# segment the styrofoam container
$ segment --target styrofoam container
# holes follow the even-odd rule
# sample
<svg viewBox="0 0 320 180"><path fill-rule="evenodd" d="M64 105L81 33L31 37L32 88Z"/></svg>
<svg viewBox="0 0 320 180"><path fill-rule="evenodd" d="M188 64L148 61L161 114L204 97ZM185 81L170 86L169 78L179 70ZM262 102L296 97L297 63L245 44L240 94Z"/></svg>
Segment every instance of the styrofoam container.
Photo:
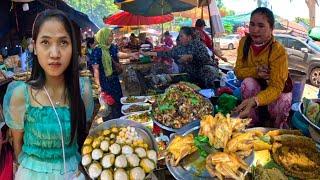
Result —
<svg viewBox="0 0 320 180"><path fill-rule="evenodd" d="M121 109L122 114L127 115L134 113L150 112L152 109L151 105L148 103L134 103L136 104L131 104L123 105ZM129 112L125 112L125 110L126 110L133 106L137 106L135 105L142 106L148 106L148 110L142 111Z"/></svg>
<svg viewBox="0 0 320 180"><path fill-rule="evenodd" d="M151 129L153 129L153 120L151 116L149 114L149 120L147 122L143 122L143 123L130 119L130 116L135 115L137 115L142 114L147 112L137 112L139 113L134 113L120 117L120 119L124 119L134 121L143 125Z"/></svg>
<svg viewBox="0 0 320 180"><path fill-rule="evenodd" d="M126 102L129 97L123 97L120 99L121 104L125 105L128 104L134 104L146 102L149 100L150 96L129 96L132 97L142 100L140 101L142 102Z"/></svg>

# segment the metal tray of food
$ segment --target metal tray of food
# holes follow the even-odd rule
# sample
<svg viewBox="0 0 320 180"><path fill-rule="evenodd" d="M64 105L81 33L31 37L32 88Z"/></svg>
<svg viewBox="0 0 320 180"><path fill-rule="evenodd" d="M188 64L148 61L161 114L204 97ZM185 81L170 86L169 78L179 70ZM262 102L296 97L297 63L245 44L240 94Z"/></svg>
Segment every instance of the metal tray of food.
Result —
<svg viewBox="0 0 320 180"><path fill-rule="evenodd" d="M316 130L319 132L320 132L320 127L312 122L313 121L309 120L309 118L304 115L303 110L303 104L301 101L299 104L299 111L304 119L310 124L308 125L310 125ZM314 101L319 102L320 100L320 99L312 99L312 101Z"/></svg>
<svg viewBox="0 0 320 180"><path fill-rule="evenodd" d="M149 145L150 149L154 149L157 153L158 150L157 143L152 133L146 127L141 124L130 120L120 119L111 119L113 120L109 120L99 125L95 128L91 130L90 129L89 136L93 136L98 134L100 131L114 127L126 127L128 126L135 127L139 137L140 137Z"/></svg>
<svg viewBox="0 0 320 180"><path fill-rule="evenodd" d="M154 119L154 123L162 129L172 132L176 132L180 130L178 129L176 129L166 126Z"/></svg>
<svg viewBox="0 0 320 180"><path fill-rule="evenodd" d="M148 101L150 98L150 96L129 96L127 97L122 97L120 100L121 104L125 105L130 104L141 103L148 102Z"/></svg>
<svg viewBox="0 0 320 180"><path fill-rule="evenodd" d="M177 132L180 132L186 129L189 129L191 125L192 126L195 123L199 123L199 120L196 119L187 124L180 128L177 128L179 129L169 127L159 122L155 119L154 118L154 123L160 127L161 128L168 131L173 132L177 134L179 133Z"/></svg>
<svg viewBox="0 0 320 180"><path fill-rule="evenodd" d="M192 164L191 160L196 160L200 157L198 153L196 152L182 160L181 161L178 166L171 166L170 161L167 156L165 160L166 161L166 165L171 174L173 175L175 179L180 180L195 180L193 179L206 180L213 179L213 178L207 171L207 170L202 171L200 175L195 168L191 168L191 162ZM172 135L171 134L170 140L168 144L170 144L176 134L184 136L189 134L192 133L195 135L197 135L199 131L200 127L200 125L199 120L198 122L194 122L189 124L185 127L176 133ZM244 159L247 164L250 165L253 163L254 159L254 153L251 153L251 155ZM269 128L250 128L252 129L247 129L247 131L254 130L259 130L265 133L273 129Z"/></svg>

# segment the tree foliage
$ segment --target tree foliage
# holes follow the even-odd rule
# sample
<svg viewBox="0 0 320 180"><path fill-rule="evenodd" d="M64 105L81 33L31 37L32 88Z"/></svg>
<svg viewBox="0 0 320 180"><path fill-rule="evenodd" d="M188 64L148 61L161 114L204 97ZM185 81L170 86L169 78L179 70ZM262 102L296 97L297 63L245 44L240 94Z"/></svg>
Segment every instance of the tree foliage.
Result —
<svg viewBox="0 0 320 180"><path fill-rule="evenodd" d="M220 8L224 7L223 1L221 0L216 0L217 7Z"/></svg>
<svg viewBox="0 0 320 180"><path fill-rule="evenodd" d="M229 34L233 32L233 24L232 24L228 22L229 23L224 23L224 26L225 32Z"/></svg>
<svg viewBox="0 0 320 180"><path fill-rule="evenodd" d="M113 0L66 0L67 3L74 8L88 15L91 20L97 25L100 27L102 27L106 24L103 23L103 18L116 12L119 10L117 6L115 5Z"/></svg>
<svg viewBox="0 0 320 180"><path fill-rule="evenodd" d="M310 20L308 18L296 17L295 20L296 23L301 23L301 22L305 25L309 27L310 27Z"/></svg>

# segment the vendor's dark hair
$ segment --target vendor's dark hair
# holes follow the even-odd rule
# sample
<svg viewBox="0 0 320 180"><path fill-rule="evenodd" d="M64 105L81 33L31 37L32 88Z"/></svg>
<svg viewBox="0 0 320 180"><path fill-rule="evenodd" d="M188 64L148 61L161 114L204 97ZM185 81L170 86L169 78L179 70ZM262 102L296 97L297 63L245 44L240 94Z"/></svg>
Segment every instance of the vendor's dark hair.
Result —
<svg viewBox="0 0 320 180"><path fill-rule="evenodd" d="M180 28L180 32L183 32L185 35L192 36L193 40L195 37L195 32L194 28L186 26L184 26Z"/></svg>
<svg viewBox="0 0 320 180"><path fill-rule="evenodd" d="M79 80L79 69L78 60L79 54L77 46L77 41L73 27L71 22L68 18L62 11L54 9L48 9L38 14L33 25L32 33L32 37L35 43L37 40L38 36L41 26L46 22L50 20L55 20L62 23L64 27L69 35L71 39L72 45L72 52L71 61L64 73L65 83L67 90L67 96L70 103L71 129L71 139L70 144L74 141L74 137L77 137L77 141L80 148L85 137L86 116L84 104L81 98ZM37 56L33 55L33 66L31 76L27 82L35 89L40 89L44 87L46 79L44 69L40 65Z"/></svg>
<svg viewBox="0 0 320 180"><path fill-rule="evenodd" d="M88 49L91 45L95 44L94 43L94 38L92 37L88 37L87 39L86 37L86 43Z"/></svg>
<svg viewBox="0 0 320 180"><path fill-rule="evenodd" d="M261 14L266 16L270 27L272 29L274 28L275 20L273 12L269 9L265 7L258 7L251 13L251 17L256 14ZM247 60L250 47L252 40L250 36L251 35L247 35L247 37L244 43L243 53L243 57L246 61Z"/></svg>

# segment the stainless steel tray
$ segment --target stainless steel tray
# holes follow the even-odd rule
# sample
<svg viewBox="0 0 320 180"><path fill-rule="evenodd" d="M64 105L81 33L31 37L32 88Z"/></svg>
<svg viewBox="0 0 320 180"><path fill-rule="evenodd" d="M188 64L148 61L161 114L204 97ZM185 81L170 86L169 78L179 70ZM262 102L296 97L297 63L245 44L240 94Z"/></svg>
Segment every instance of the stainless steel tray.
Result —
<svg viewBox="0 0 320 180"><path fill-rule="evenodd" d="M152 119L154 119L154 123L159 126L159 127L168 131L176 133L181 132L183 132L185 130L190 129L190 127L196 125L194 124L199 124L200 127L199 120L196 119L187 124L182 127L178 129L173 128L166 126L159 122L154 118Z"/></svg>
<svg viewBox="0 0 320 180"><path fill-rule="evenodd" d="M188 167L189 165L190 167L190 160L182 160L179 164L178 166L171 166L168 158L166 156L166 165L170 172L174 177L175 179L180 180L193 180L197 179L201 180L205 180L214 179L210 175L206 170L202 172L199 174L196 170L196 169ZM190 133L192 133L195 135L197 135L200 128L200 126L199 121L190 124L171 136L168 144L170 144L176 134L184 136ZM263 128L257 127L259 128L254 128L248 129L245 131L255 130L259 130L265 133L271 130L273 130L273 128ZM250 153L252 154L246 158L245 161L248 165L252 165L254 158L254 153ZM196 159L200 157L198 153L196 152L186 158L189 158Z"/></svg>
<svg viewBox="0 0 320 180"><path fill-rule="evenodd" d="M176 132L180 129L176 129L166 126L154 119L154 123L160 127L161 128L168 131L172 132Z"/></svg>
<svg viewBox="0 0 320 180"><path fill-rule="evenodd" d="M146 127L141 124L134 121L122 119L111 119L113 120L109 120L99 125L95 128L91 130L90 129L89 136L91 136L95 135L99 132L105 129L107 129L113 127L126 127L128 126L135 127L136 130L138 134L138 137L140 137L149 145L150 149L154 149L157 153L158 151L158 149L157 144L152 133Z"/></svg>

